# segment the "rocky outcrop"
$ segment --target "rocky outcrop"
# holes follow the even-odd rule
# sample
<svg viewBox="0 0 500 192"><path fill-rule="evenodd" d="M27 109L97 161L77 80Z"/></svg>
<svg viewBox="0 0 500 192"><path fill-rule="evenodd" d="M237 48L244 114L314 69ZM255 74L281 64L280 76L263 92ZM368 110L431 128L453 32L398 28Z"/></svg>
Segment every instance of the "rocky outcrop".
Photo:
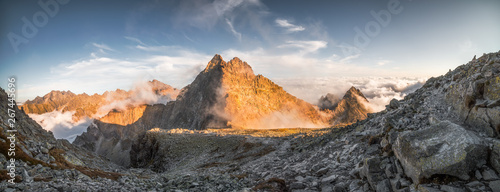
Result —
<svg viewBox="0 0 500 192"><path fill-rule="evenodd" d="M396 174L373 169L376 174L371 175L383 174L388 178L395 175L397 180L390 179L394 191L405 189L400 178L407 177L412 179L413 184L407 187L411 190L430 191L438 189L445 190L466 189L470 191L490 191L488 181L491 177L491 170L497 169L497 154L498 134L496 130L500 109L496 104L495 91L498 84L494 80L500 76L499 69L495 67L500 61L500 52L485 55L441 76L429 79L422 88L406 96L404 100L392 100L385 110L355 125L363 133L370 133L369 142L379 147L383 153L378 155L370 155L366 158L388 157L394 158L394 162L388 163L381 163L381 167L396 167ZM371 183L370 186L373 190L377 190L379 184ZM488 179L482 177L483 171L488 175ZM366 177L368 182L370 177Z"/></svg>
<svg viewBox="0 0 500 192"><path fill-rule="evenodd" d="M500 57L494 54L488 54L471 61L469 64L460 66L455 70L450 72L445 76L448 80L445 97L445 101L452 107L452 112L459 116L466 124L476 128L478 131L491 137L498 135L500 132L500 111L497 109L500 104L500 75Z"/></svg>
<svg viewBox="0 0 500 192"><path fill-rule="evenodd" d="M115 117L122 118L126 117L130 115L134 117L139 117L136 121L124 119L131 122L131 124L122 125L115 123L104 122L100 120L94 120L92 124L87 129L87 131L76 137L76 138L73 144L105 157L110 160L119 165L126 166L130 166L130 152L132 144L137 140L138 136L142 134L146 131L154 127L160 127L165 125L162 123L163 115L168 113L171 109L172 103L165 105L161 104L151 105L144 105L140 108L136 108L123 112L114 112L110 115L103 118L103 120L108 120ZM134 115L134 111L138 111L141 115L140 117L138 115Z"/></svg>
<svg viewBox="0 0 500 192"><path fill-rule="evenodd" d="M330 114L330 125L346 125L354 123L357 121L367 119L367 114L373 111L367 106L369 102L361 92L360 90L352 86L346 93L343 98L336 103L334 103L336 100L334 96L328 94L320 99L320 103L327 104L322 107L331 106L326 108L326 112Z"/></svg>
<svg viewBox="0 0 500 192"><path fill-rule="evenodd" d="M321 96L319 100L318 99L318 104L317 104L320 109L323 110L329 109L330 110L334 110L341 99L337 96L333 94L329 93L328 92L325 96Z"/></svg>
<svg viewBox="0 0 500 192"><path fill-rule="evenodd" d="M132 124L138 120L142 117L147 105L139 105L141 106L132 107L122 111L115 110L111 111L106 115L103 117L99 118L99 121L104 122L102 123L115 124L125 126L131 124Z"/></svg>
<svg viewBox="0 0 500 192"><path fill-rule="evenodd" d="M482 139L472 132L466 130L462 127L448 121L444 121L427 129L411 132L407 132L399 135L393 147L396 156L399 160L404 168L406 175L410 177L415 184L419 184L421 180L425 178L429 179L436 174L444 174L454 176L467 181L470 177L469 172L477 169L486 164L488 150Z"/></svg>

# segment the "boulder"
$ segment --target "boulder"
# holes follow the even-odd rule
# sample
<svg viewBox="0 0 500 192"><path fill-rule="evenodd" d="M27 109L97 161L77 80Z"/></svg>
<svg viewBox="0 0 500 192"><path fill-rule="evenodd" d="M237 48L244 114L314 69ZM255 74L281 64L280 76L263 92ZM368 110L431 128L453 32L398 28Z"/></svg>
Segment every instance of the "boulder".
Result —
<svg viewBox="0 0 500 192"><path fill-rule="evenodd" d="M413 132L407 132L400 135L393 146L393 150L404 168L406 175L412 179L414 183L418 184L424 178L431 178L433 175L440 174L455 176L464 180L470 179L468 173L485 164L488 152L487 148L482 139L471 132L466 130L462 127L448 121L444 121L429 128Z"/></svg>
<svg viewBox="0 0 500 192"><path fill-rule="evenodd" d="M495 140L493 143L493 145L490 158L490 163L493 168L499 173L500 173L500 142L499 140Z"/></svg>
<svg viewBox="0 0 500 192"><path fill-rule="evenodd" d="M384 180L387 179L385 175L384 171L381 167L381 163L382 159L379 157L372 157L374 158L370 158L364 159L363 163L363 167L361 168L360 173L359 173L362 178L366 178L371 187L371 188L375 189L379 188L378 183L379 183Z"/></svg>

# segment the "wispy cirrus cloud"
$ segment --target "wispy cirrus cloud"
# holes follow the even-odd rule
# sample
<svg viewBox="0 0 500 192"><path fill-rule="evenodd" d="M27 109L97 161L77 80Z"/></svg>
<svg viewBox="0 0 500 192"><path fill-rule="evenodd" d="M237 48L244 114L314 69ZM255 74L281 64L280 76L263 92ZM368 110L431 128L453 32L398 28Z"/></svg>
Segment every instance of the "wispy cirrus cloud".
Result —
<svg viewBox="0 0 500 192"><path fill-rule="evenodd" d="M226 18L225 20L228 25L230 29L230 30L235 37L240 41L241 41L242 35L242 34L236 31L232 23L229 19Z"/></svg>
<svg viewBox="0 0 500 192"><path fill-rule="evenodd" d="M302 53L310 53L315 52L320 49L325 48L326 48L328 43L325 41L303 41L289 40L291 41L286 41L285 44L279 45L278 48L295 48L299 49L299 52Z"/></svg>
<svg viewBox="0 0 500 192"><path fill-rule="evenodd" d="M179 7L175 10L177 11L174 17L172 18L175 25L178 26L182 26L186 25L202 29L209 30L213 28L217 23L223 19L228 18L234 17L236 9L248 10L250 6L251 7L260 7L264 5L258 0L251 0L247 1L243 0L217 0L213 1L203 0L187 0L181 2Z"/></svg>
<svg viewBox="0 0 500 192"><path fill-rule="evenodd" d="M291 24L288 20L284 19L276 19L275 21L278 26L285 28L287 32L296 32L303 31L306 29L303 26Z"/></svg>
<svg viewBox="0 0 500 192"><path fill-rule="evenodd" d="M109 45L104 44L92 43L92 46L96 47L97 49L98 47L99 52L102 53L107 53L104 51L109 51L116 52L116 51L108 46Z"/></svg>
<svg viewBox="0 0 500 192"><path fill-rule="evenodd" d="M141 45L147 45L144 43L139 39L134 37L124 36L124 38L133 42L137 43Z"/></svg>

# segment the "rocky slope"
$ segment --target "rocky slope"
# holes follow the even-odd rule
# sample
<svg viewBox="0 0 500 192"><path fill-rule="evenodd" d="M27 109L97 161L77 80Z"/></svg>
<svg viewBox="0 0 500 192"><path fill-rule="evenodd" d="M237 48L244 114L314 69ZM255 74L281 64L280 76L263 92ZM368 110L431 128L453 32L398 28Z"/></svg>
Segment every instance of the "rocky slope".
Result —
<svg viewBox="0 0 500 192"><path fill-rule="evenodd" d="M7 174L11 169L5 169L8 165L11 166L11 159L15 160L15 168L12 170L15 175L15 183L22 183L18 185L19 189L31 191L34 190L27 184L38 181L49 181L58 178L67 181L89 180L96 177L114 178L121 174L113 172L119 167L81 148L75 147L65 140L57 140L53 137L52 133L45 130L21 110L16 107L12 108L8 106L8 99L6 91L0 88L0 162L2 175L0 178L5 183L11 178ZM15 114L15 122L11 128L9 119L12 119L10 114ZM9 112L8 114L8 109L14 109L15 113ZM14 133L7 130L16 130Z"/></svg>

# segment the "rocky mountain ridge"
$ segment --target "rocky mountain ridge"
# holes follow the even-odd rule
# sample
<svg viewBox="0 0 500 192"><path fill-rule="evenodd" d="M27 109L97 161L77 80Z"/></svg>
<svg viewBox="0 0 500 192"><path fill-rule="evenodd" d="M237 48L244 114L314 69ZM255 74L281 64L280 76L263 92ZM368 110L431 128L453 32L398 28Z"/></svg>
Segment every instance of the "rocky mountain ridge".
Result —
<svg viewBox="0 0 500 192"><path fill-rule="evenodd" d="M362 120L366 119L368 114L374 111L368 106L369 102L360 90L352 86L345 94L342 99L336 98L334 95L330 94L321 97L318 103L320 108L331 114L330 125L337 125L339 126L344 125L348 125L356 122Z"/></svg>
<svg viewBox="0 0 500 192"><path fill-rule="evenodd" d="M109 111L117 111L136 107L136 105L145 104L134 100L165 100L165 102L173 100L177 97L179 90L157 80L152 80L129 91L118 89L114 91L105 91L102 95L98 94L89 95L85 93L79 94L75 94L70 91L52 91L42 97L36 97L35 99L26 101L20 108L28 114L41 114L54 111L69 112L75 112L73 115L73 121L76 122L84 118L99 118L108 114ZM112 123L125 124L124 122L118 122L116 121ZM159 98L147 98L157 96Z"/></svg>
<svg viewBox="0 0 500 192"><path fill-rule="evenodd" d="M215 55L205 68L195 79L191 84L182 89L175 101L165 105L146 106L141 117L129 125L120 125L105 122L103 118L91 125L86 132L76 138L74 144L81 146L106 157L119 165L130 166L131 143L146 131L155 128L168 129L180 128L198 130L203 130L209 128L233 128L240 129L251 128L255 129L270 128L290 128L303 127L308 128L327 127L331 124L348 124L365 118L368 111L364 109L354 111L354 109L361 109L362 104L358 104L358 97L364 98L359 90L353 88L347 92L345 97L339 103L337 110L326 112L319 111L317 107L291 95L270 80L260 75L254 75L252 68L247 63L235 58L226 63L220 55ZM118 113L125 116L126 111ZM115 114L107 114L112 117Z"/></svg>

